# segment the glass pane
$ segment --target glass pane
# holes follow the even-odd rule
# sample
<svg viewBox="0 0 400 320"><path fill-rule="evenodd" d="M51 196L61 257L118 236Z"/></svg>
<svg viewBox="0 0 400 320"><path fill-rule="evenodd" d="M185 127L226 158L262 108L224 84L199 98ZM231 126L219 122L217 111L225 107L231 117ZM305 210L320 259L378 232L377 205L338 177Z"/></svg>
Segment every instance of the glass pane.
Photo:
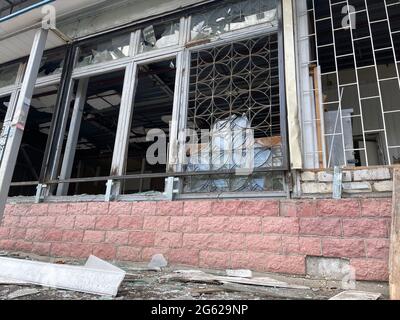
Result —
<svg viewBox="0 0 400 320"><path fill-rule="evenodd" d="M327 159L327 166L329 167L340 166L344 165L344 153L343 138L341 134L337 134L339 135L334 135L326 136Z"/></svg>
<svg viewBox="0 0 400 320"><path fill-rule="evenodd" d="M184 193L210 193L233 192L283 192L285 189L285 185L284 174L281 172L267 172L269 173L256 174L245 176L222 175L204 176L196 176L184 178Z"/></svg>
<svg viewBox="0 0 400 320"><path fill-rule="evenodd" d="M340 88L341 99L341 103L343 112L352 115L360 115L360 105L357 85L352 85L348 86L344 86Z"/></svg>
<svg viewBox="0 0 400 320"><path fill-rule="evenodd" d="M65 55L65 51L63 48L62 50L55 52L46 54L43 56L39 70L38 77L51 76L49 75L61 74L64 64Z"/></svg>
<svg viewBox="0 0 400 320"><path fill-rule="evenodd" d="M191 40L198 40L218 36L224 33L235 30L262 23L271 23L271 25L277 25L277 0L248 0L246 1L233 1L214 8L205 10L202 12L192 16L191 31Z"/></svg>
<svg viewBox="0 0 400 320"><path fill-rule="evenodd" d="M180 25L179 21L175 21L157 25L151 25L143 29L141 33L140 53L157 49L159 49L179 44Z"/></svg>
<svg viewBox="0 0 400 320"><path fill-rule="evenodd" d="M124 35L113 37L105 41L88 44L83 46L79 48L79 54L77 63L76 67L81 67L96 64L119 59L125 57L129 56L130 38L130 34L124 34Z"/></svg>
<svg viewBox="0 0 400 320"><path fill-rule="evenodd" d="M384 127L383 122L382 112L380 100L379 98L374 98L370 99L362 100L363 120L364 124L364 128L366 131L371 130L383 130Z"/></svg>
<svg viewBox="0 0 400 320"><path fill-rule="evenodd" d="M400 125L399 127L400 119L400 112L392 112L394 113L389 113L385 114L386 127L388 143L389 146L393 146L397 147L400 146Z"/></svg>
<svg viewBox="0 0 400 320"><path fill-rule="evenodd" d="M323 103L334 102L335 102L339 101L338 92L338 90L337 77L335 73L329 73L331 74L327 74L321 75L322 88L323 98Z"/></svg>
<svg viewBox="0 0 400 320"><path fill-rule="evenodd" d="M396 147L398 148L390 148L389 150L391 162L391 164L396 165L400 165L400 147Z"/></svg>
<svg viewBox="0 0 400 320"><path fill-rule="evenodd" d="M11 64L13 65L3 66L5 67L0 67L0 88L15 84L17 77L19 66L21 64Z"/></svg>
<svg viewBox="0 0 400 320"><path fill-rule="evenodd" d="M339 104L335 103L329 103L331 104L327 104L323 105L324 112L325 128L325 134L331 135L332 134L338 134L342 133L342 128L340 119L340 115Z"/></svg>
<svg viewBox="0 0 400 320"><path fill-rule="evenodd" d="M399 103L400 99L400 90L398 78L394 80L390 80L380 81L380 85L382 97L383 107L384 111L400 111L400 107Z"/></svg>

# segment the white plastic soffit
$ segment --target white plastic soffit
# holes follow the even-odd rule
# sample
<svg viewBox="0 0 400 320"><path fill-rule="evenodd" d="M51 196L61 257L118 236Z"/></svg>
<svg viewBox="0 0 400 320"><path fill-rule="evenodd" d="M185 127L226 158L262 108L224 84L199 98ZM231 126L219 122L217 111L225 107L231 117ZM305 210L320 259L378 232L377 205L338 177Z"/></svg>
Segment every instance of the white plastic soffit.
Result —
<svg viewBox="0 0 400 320"><path fill-rule="evenodd" d="M39 26L43 15L40 7L5 21L0 24L0 64L29 55L33 41L35 30L31 28ZM51 3L56 9L57 19L70 15L76 11L89 7L93 5L97 5L106 0L57 0ZM65 44L65 41L52 32L50 32L46 45L46 49L54 48Z"/></svg>

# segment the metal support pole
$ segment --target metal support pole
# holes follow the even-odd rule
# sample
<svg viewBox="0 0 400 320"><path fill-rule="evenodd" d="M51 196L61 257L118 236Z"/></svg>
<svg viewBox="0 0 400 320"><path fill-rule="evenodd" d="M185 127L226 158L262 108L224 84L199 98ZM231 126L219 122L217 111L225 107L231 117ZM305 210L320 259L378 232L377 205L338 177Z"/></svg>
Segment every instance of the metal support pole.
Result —
<svg viewBox="0 0 400 320"><path fill-rule="evenodd" d="M48 29L39 29L36 33L34 39L23 82L21 88L20 94L17 101L14 114L4 152L0 166L0 219L2 218L8 196L10 185L15 167L18 154L27 119L33 93L40 65L47 39L48 33Z"/></svg>
<svg viewBox="0 0 400 320"><path fill-rule="evenodd" d="M74 81L71 80L72 68L74 60L74 53L75 51L73 46L69 46L66 53L64 66L61 76L61 80L59 88L59 92L56 103L51 124L41 170L40 179L41 184L46 180L53 180L57 178L61 156L61 151L63 146L66 129L69 116L70 107L70 103L73 95ZM53 193L57 186L55 185L50 185L45 191L45 197Z"/></svg>
<svg viewBox="0 0 400 320"><path fill-rule="evenodd" d="M134 104L134 100L137 83L137 64L132 62L127 66L125 74L121 104L117 130L111 170L111 175L125 175L126 161L129 145L130 132L132 121ZM121 193L121 181L115 181L112 186L111 194L113 199Z"/></svg>
<svg viewBox="0 0 400 320"><path fill-rule="evenodd" d="M289 141L291 165L291 169L302 169L303 161L302 162L301 139L301 134L299 118L298 99L297 91L296 72L295 42L294 31L294 13L292 0L283 0L282 4L284 44L284 53L285 85L287 108Z"/></svg>
<svg viewBox="0 0 400 320"><path fill-rule="evenodd" d="M71 122L67 141L61 169L60 178L62 180L71 178L73 164L75 156L79 135L83 111L85 104L88 85L89 79L85 78L79 81ZM69 184L67 183L63 183L58 186L57 192L57 196L62 196L68 194Z"/></svg>

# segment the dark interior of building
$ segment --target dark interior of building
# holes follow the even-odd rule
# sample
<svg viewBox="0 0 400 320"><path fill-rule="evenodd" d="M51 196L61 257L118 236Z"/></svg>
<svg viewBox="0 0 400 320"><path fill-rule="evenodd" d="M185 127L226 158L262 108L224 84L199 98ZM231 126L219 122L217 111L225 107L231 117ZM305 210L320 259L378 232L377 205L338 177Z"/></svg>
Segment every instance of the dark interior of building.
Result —
<svg viewBox="0 0 400 320"><path fill-rule="evenodd" d="M31 103L26 125L19 152L13 178L13 182L25 182L38 181L40 174L46 146L57 97L58 91L58 85L41 88L37 88L34 93ZM36 186L27 186L19 187L10 187L10 196L33 196L36 192Z"/></svg>
<svg viewBox="0 0 400 320"><path fill-rule="evenodd" d="M399 136L395 123L400 120L400 108L398 104L400 97L400 89L396 64L400 59L400 11L398 6L385 6L385 1L348 1L356 10L349 15L349 28L343 28L343 2L313 1L318 4L313 11L312 1L308 1L311 42L311 64L320 65L322 86L324 115L328 165L343 165L356 166L379 165L395 163L400 151L397 147L400 143ZM341 101L341 110L339 110L339 101ZM344 158L343 149L347 150ZM340 116L343 123L342 129ZM346 157L346 163L342 162Z"/></svg>
<svg viewBox="0 0 400 320"><path fill-rule="evenodd" d="M80 126L78 125L79 134L74 156L71 178L78 178L102 176L106 176L110 175L111 165L117 128L124 78L124 71L119 71L89 78L86 99L83 110ZM88 183L72 183L69 187L69 195L82 194L104 194L105 190L105 182L92 182Z"/></svg>
<svg viewBox="0 0 400 320"><path fill-rule="evenodd" d="M149 130L154 129L160 129L165 133L166 143L166 147L163 151L168 150L170 123L172 119L176 71L176 64L175 60L167 60L165 61L140 66L138 74L138 84L135 97L133 117L130 135L128 156L126 166L126 174L153 173L161 173L166 172L166 163L150 164L146 159L146 153L150 145L158 140L145 141ZM164 192L165 184L165 178L154 178L152 179L146 179L125 181L123 188L123 193L127 194L153 191L160 192ZM167 154L162 155L156 154L158 156L167 160Z"/></svg>
<svg viewBox="0 0 400 320"><path fill-rule="evenodd" d="M6 114L8 106L9 100L10 100L10 96L8 96L0 98L0 129L2 128L3 124Z"/></svg>
<svg viewBox="0 0 400 320"><path fill-rule="evenodd" d="M120 71L90 78L88 86L86 98L72 170L71 178L79 178L105 176L109 177L114 148L124 80L124 72ZM161 129L165 132L168 144L169 130L169 124L172 114L175 80L175 59L146 65L139 66L138 83L135 95L133 117L129 140L129 147L126 165L126 174L151 173L166 172L166 163L151 165L146 161L146 151L153 141L145 141L149 129ZM127 194L152 191L164 192L164 178L151 179L131 180L123 182L123 193ZM74 183L69 184L68 195L85 194L104 194L106 187L105 182L96 182Z"/></svg>

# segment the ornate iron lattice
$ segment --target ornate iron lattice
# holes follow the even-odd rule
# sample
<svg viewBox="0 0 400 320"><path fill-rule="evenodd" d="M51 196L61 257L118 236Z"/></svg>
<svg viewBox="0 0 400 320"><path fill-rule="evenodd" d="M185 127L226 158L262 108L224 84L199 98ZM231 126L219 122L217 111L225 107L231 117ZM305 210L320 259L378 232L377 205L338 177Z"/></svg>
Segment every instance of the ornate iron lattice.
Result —
<svg viewBox="0 0 400 320"><path fill-rule="evenodd" d="M253 168L283 168L283 160L280 115L278 48L277 33L272 33L265 36L245 40L194 52L192 56L187 127L201 140L201 136L206 129L211 131L208 141L187 147L189 159L186 171L214 171L236 169L240 167L232 153L244 150L249 138L252 142L252 153L254 151ZM186 180L185 188L187 192L208 192L257 191L283 191L283 181L282 174L263 174L257 173L246 176L228 175L223 176L191 177ZM221 140L226 140L226 130L233 132L228 149L225 143L221 146ZM247 130L246 134L242 133Z"/></svg>

